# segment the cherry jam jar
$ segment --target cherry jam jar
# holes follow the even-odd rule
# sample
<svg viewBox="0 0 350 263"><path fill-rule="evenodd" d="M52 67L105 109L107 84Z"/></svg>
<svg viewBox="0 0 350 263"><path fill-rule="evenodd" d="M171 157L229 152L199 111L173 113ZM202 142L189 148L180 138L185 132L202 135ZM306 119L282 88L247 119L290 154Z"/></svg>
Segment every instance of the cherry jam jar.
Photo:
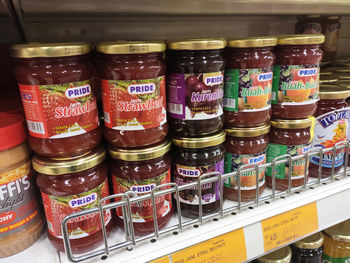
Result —
<svg viewBox="0 0 350 263"><path fill-rule="evenodd" d="M269 136L270 140L267 151L267 163L272 163L276 157L288 154L293 157L307 153L311 147L311 131L312 121L309 117L308 119L292 120L282 120L276 119L271 121L271 127ZM287 163L276 165L275 170L275 183L276 181L275 189L282 191L288 189L289 179L289 170L291 169L291 187L296 187L304 184L306 168L309 166L309 163L305 164L305 158L298 160L292 161L291 166ZM266 170L266 183L269 188L272 188L272 167L268 167ZM308 179L306 175L306 180Z"/></svg>
<svg viewBox="0 0 350 263"><path fill-rule="evenodd" d="M14 73L19 86L26 117L29 133L28 142L33 151L43 156L52 157L63 157L79 155L93 149L100 143L102 134L99 128L98 112L94 90L91 85L94 70L92 65L89 61L88 54L90 50L90 45L85 43L58 43L54 44L22 44L12 46L12 56L16 58L16 65Z"/></svg>
<svg viewBox="0 0 350 263"><path fill-rule="evenodd" d="M349 135L347 133L349 129L349 112L346 100L350 95L350 88L331 85L322 85L320 89L320 99L317 103L317 109L315 115L316 120L315 131L315 135L313 139L313 147L319 147L323 149L333 147L338 143L347 140ZM339 172L343 165L345 153L344 149L340 149L336 151L333 164L333 153L332 150L323 154L322 164L322 173L321 177L328 177L331 175L333 166L334 164L334 173ZM318 169L320 161L319 156L312 156L310 160L311 164L309 170L311 177L318 177Z"/></svg>
<svg viewBox="0 0 350 263"><path fill-rule="evenodd" d="M180 186L193 182L197 182L199 177L206 173L215 172L224 173L224 160L225 152L224 143L226 134L223 130L222 132L209 136L193 138L177 137L173 137L172 140L173 147L172 148L173 163L172 170L172 180ZM202 186L202 207L203 215L209 214L218 211L220 203L220 185L218 180L217 182L204 184ZM199 204L198 187L195 186L181 191L179 199L174 202L179 201L181 206L182 215L191 218L196 218L199 214Z"/></svg>
<svg viewBox="0 0 350 263"><path fill-rule="evenodd" d="M322 57L322 53L320 46L324 41L324 36L321 34L301 34L299 35L292 35L278 36L278 45L275 49L276 59L276 64L274 68L272 94L272 118L283 119L300 119L307 118L313 115L316 109L316 103L319 99L319 80L320 64Z"/></svg>
<svg viewBox="0 0 350 263"><path fill-rule="evenodd" d="M223 102L224 70L224 62L223 51L227 42L223 39L196 39L192 40L176 41L168 43L168 61L167 98L168 114L171 131L174 135L181 136L200 136L214 133L222 129L223 125Z"/></svg>
<svg viewBox="0 0 350 263"><path fill-rule="evenodd" d="M323 252L323 240L324 242L323 234L320 232L299 241L291 245L292 253L292 262L299 263L318 263L323 262L322 258Z"/></svg>
<svg viewBox="0 0 350 263"><path fill-rule="evenodd" d="M152 193L153 188L163 184L170 183L171 179L170 168L171 170L170 142L166 141L151 147L134 149L124 149L111 146L109 149L109 153L112 158L110 162L110 167L113 183L114 194L118 194L132 191L134 196ZM131 205L132 218L135 234L140 235L151 233L155 231L154 224L153 207L151 198L141 202L141 204L133 203ZM155 198L157 215L158 229L164 227L171 217L173 211L172 208L171 194L167 194ZM122 207L118 207L116 212L118 225L124 227Z"/></svg>
<svg viewBox="0 0 350 263"><path fill-rule="evenodd" d="M33 159L33 168L38 172L37 177L37 185L40 187L48 228L48 237L52 245L60 251L64 251L63 237L61 228L61 224L64 218L73 213L96 207L98 207L100 200L109 195L108 181L107 176L107 166L104 161L106 157L105 151L101 146L80 156L72 158L49 158L36 155ZM100 245L103 241L101 221L99 212L95 212L84 216L80 216L69 220L67 224L70 242L73 253L82 253L93 249ZM111 210L105 210L104 215L105 225L108 232L113 228Z"/></svg>
<svg viewBox="0 0 350 263"><path fill-rule="evenodd" d="M266 152L269 140L268 134L270 130L270 125L265 125L253 128L238 128L226 129L227 135L225 145L226 150L225 161L225 174L236 171L243 165L247 165L246 168L251 167L247 164L252 164L251 168L255 165L261 165L266 163ZM256 171L250 171L248 172L244 172L240 174L240 179L241 201L248 201L255 200L256 196L257 187L256 180ZM231 177L226 180L224 184L224 197L234 201L238 201L238 176L234 177ZM261 194L265 188L265 169L259 169L259 194Z"/></svg>
<svg viewBox="0 0 350 263"><path fill-rule="evenodd" d="M166 90L164 51L166 45L162 42L112 42L102 43L97 46L99 57L98 70L101 80L104 117L104 136L109 143L117 147L145 147L162 141L166 136L168 132L168 125L166 115Z"/></svg>
<svg viewBox="0 0 350 263"><path fill-rule="evenodd" d="M273 67L276 59L272 49L277 43L277 38L273 37L256 37L252 38L229 40L226 55L225 85L224 90L224 105L225 127L256 127L269 123L271 112L271 98L273 74Z"/></svg>

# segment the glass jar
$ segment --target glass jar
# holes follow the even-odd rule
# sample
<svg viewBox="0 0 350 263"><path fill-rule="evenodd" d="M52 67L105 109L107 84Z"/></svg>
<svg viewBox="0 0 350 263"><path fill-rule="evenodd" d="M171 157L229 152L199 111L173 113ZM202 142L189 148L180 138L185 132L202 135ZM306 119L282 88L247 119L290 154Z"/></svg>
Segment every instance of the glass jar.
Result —
<svg viewBox="0 0 350 263"><path fill-rule="evenodd" d="M225 151L223 143L224 143L226 134L223 130L222 132L209 136L195 138L173 137L172 142L173 145L172 150L173 161L172 172L172 180L180 186L186 184L193 182L197 182L199 177L206 173L215 172L224 173L224 161ZM220 203L220 185L218 181L217 182L204 184L202 186L202 207L203 215L209 214L218 211ZM199 214L199 207L198 186L193 187L180 191L180 200L182 215L191 218L196 218Z"/></svg>
<svg viewBox="0 0 350 263"><path fill-rule="evenodd" d="M322 47L323 53L324 51L324 56L325 60L330 60L334 58L337 52L338 47L339 33L341 25L340 20L340 16L327 16L323 18L322 29L323 33L325 36L325 41Z"/></svg>
<svg viewBox="0 0 350 263"><path fill-rule="evenodd" d="M278 36L278 45L275 50L276 58L276 65L274 69L274 75L272 97L272 118L283 119L301 119L309 117L313 115L316 109L316 103L319 98L319 80L320 64L322 57L322 52L319 46L324 42L324 36L320 34L303 34L299 35L294 35Z"/></svg>
<svg viewBox="0 0 350 263"><path fill-rule="evenodd" d="M319 15L301 15L296 17L298 21L297 24L295 26L295 33L298 34L321 34L322 32L321 16Z"/></svg>
<svg viewBox="0 0 350 263"><path fill-rule="evenodd" d="M319 263L324 261L322 261L323 249L323 240L324 242L323 234L320 232L299 241L291 245L292 251L292 262L295 263Z"/></svg>
<svg viewBox="0 0 350 263"><path fill-rule="evenodd" d="M133 149L124 149L113 147L109 147L109 153L112 158L110 162L110 168L112 177L114 193L116 194L133 191L135 195L141 195L151 193L152 189L159 185L170 183L171 179L170 168L171 170L170 144L169 140L152 147ZM154 232L154 224L153 207L151 199L142 201L141 206L133 203L131 207L134 230L136 235L142 235ZM157 221L159 229L164 227L171 217L172 213L172 207L171 194L167 194L155 198L157 214ZM124 227L122 209L120 206L116 212L118 225Z"/></svg>
<svg viewBox="0 0 350 263"><path fill-rule="evenodd" d="M36 189L34 181L34 173L32 169L30 160L31 156L31 152L25 141L27 136L23 116L15 115L0 114L0 183L1 187L0 204L0 258L7 257L19 253L33 244L41 235L44 225L44 220L37 202Z"/></svg>
<svg viewBox="0 0 350 263"><path fill-rule="evenodd" d="M312 120L310 119L290 120L286 120L276 119L271 121L271 127L269 136L270 140L267 151L267 163L272 163L276 157L288 154L293 157L307 153L311 147L311 132ZM306 168L309 166L309 161L306 165L305 158L298 160L292 161L292 167L289 167L289 163L287 163L276 165L275 172L275 188L282 191L288 189L289 175L289 169L291 169L291 187L296 187L304 184ZM268 167L266 170L266 182L268 187L272 189L272 167Z"/></svg>
<svg viewBox="0 0 350 263"><path fill-rule="evenodd" d="M38 172L37 179L37 184L40 188L48 227L48 237L52 245L60 251L64 251L64 247L61 226L63 219L70 214L98 206L100 200L109 195L108 181L107 176L108 172L107 167L104 161L106 157L105 150L101 147L97 148L80 156L72 158L49 158L36 155L33 159L33 168ZM77 217L67 223L71 246L74 253L80 253L91 250L101 244L103 240L101 221L99 213L95 212L87 215ZM108 232L112 229L112 216L110 210L105 210L104 215L106 228Z"/></svg>
<svg viewBox="0 0 350 263"><path fill-rule="evenodd" d="M332 68L333 71L335 76L340 80L350 80L350 64L347 64L347 66L335 67Z"/></svg>
<svg viewBox="0 0 350 263"><path fill-rule="evenodd" d="M276 37L253 37L255 38L238 39L229 41L226 53L225 85L224 92L224 105L225 127L254 127L263 125L269 122L271 113L271 97L273 73L273 67L276 59L272 49L277 43Z"/></svg>
<svg viewBox="0 0 350 263"><path fill-rule="evenodd" d="M328 85L322 85L320 89L320 100L317 104L317 109L315 114L316 120L313 142L313 147L320 147L323 149L332 147L339 142L347 140L347 132L349 128L348 111L348 105L346 102L346 98L350 96L350 90L345 87L336 87ZM328 177L331 175L333 163L332 151L323 154L322 167L322 177ZM336 150L336 155L334 161L334 172L337 173L342 167L344 163L344 157L345 153L344 149ZM310 165L309 172L311 177L318 177L319 156L312 156L310 160Z"/></svg>
<svg viewBox="0 0 350 263"><path fill-rule="evenodd" d="M336 83L338 80L337 76L331 71L325 71L321 70L320 75L319 83L320 85L325 84L336 84Z"/></svg>
<svg viewBox="0 0 350 263"><path fill-rule="evenodd" d="M265 125L253 128L238 128L226 129L227 136L225 144L226 151L225 160L225 174L238 170L241 166L249 164L261 165L266 163L266 151L269 140L268 134L270 130L270 125ZM248 201L255 200L256 196L256 171L242 172L240 176L241 201ZM234 201L238 201L238 177L231 177L226 180L224 184L224 194L226 198ZM259 169L259 194L261 194L265 187L265 169Z"/></svg>
<svg viewBox="0 0 350 263"><path fill-rule="evenodd" d="M291 248L288 246L287 246L273 252L266 255L257 259L257 262L266 263L287 263L291 262L292 254Z"/></svg>
<svg viewBox="0 0 350 263"><path fill-rule="evenodd" d="M223 110L224 62L223 51L227 42L223 39L197 39L195 40L174 41L168 43L168 69L167 92L168 114L171 131L174 135L181 136L200 136L214 133L222 129L223 125Z"/></svg>
<svg viewBox="0 0 350 263"><path fill-rule="evenodd" d="M63 157L79 155L96 147L101 142L101 132L99 128L98 112L95 95L90 82L93 75L93 67L89 60L87 55L90 51L90 45L85 43L58 43L54 44L22 44L12 46L12 54L16 59L15 75L20 89L29 132L28 142L31 148L40 155L50 157Z"/></svg>
<svg viewBox="0 0 350 263"><path fill-rule="evenodd" d="M325 230L324 233L324 245L323 262L349 262L350 258L350 219L343 222Z"/></svg>
<svg viewBox="0 0 350 263"><path fill-rule="evenodd" d="M99 52L98 70L101 80L104 117L104 136L109 143L117 147L145 147L162 141L166 136L168 132L168 126L166 114L166 85L165 74L166 70L164 58L165 44L162 42L154 42L121 41L117 42L111 42L101 43L96 47Z"/></svg>

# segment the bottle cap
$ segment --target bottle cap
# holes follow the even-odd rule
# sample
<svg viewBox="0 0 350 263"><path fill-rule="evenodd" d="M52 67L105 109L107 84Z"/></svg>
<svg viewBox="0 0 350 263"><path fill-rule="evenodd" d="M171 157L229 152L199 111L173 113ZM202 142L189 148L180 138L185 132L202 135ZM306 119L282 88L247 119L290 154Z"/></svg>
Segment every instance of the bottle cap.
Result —
<svg viewBox="0 0 350 263"><path fill-rule="evenodd" d="M19 115L1 113L0 116L0 151L2 151L16 146L22 143L26 140L26 130L23 117Z"/></svg>

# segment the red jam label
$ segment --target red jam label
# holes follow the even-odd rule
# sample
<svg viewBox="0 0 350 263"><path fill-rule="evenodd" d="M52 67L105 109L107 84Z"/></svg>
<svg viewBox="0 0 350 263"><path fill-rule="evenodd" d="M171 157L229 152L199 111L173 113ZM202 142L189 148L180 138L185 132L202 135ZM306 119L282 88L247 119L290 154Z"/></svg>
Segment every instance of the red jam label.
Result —
<svg viewBox="0 0 350 263"><path fill-rule="evenodd" d="M97 128L99 124L96 100L90 85L90 80L64 84L50 85L25 85L19 84L29 132L33 137L44 138L61 138L70 137L86 133Z"/></svg>
<svg viewBox="0 0 350 263"><path fill-rule="evenodd" d="M188 74L170 74L167 82L168 90L167 100L168 102L168 114L173 118L187 120L202 120L214 118L221 116L223 113L223 91L224 79L223 72Z"/></svg>
<svg viewBox="0 0 350 263"><path fill-rule="evenodd" d="M58 238L62 238L61 223L66 216L76 212L92 208L97 207L101 199L109 195L108 183L107 178L101 185L87 192L68 196L58 196L48 195L42 192L43 203L49 232L54 236ZM70 239L77 239L89 236L102 229L100 216L98 212L73 218L67 222L68 230ZM104 213L105 225L107 225L111 219L111 211L106 209Z"/></svg>
<svg viewBox="0 0 350 263"><path fill-rule="evenodd" d="M224 110L231 111L241 111L245 112L250 111L262 111L271 108L271 98L273 74L272 68L261 68L257 69L229 69L225 71L225 88L223 105L224 103Z"/></svg>
<svg viewBox="0 0 350 263"><path fill-rule="evenodd" d="M199 177L204 174L217 171L222 174L224 173L224 159L213 165L196 167L180 165L175 163L173 172L174 182L178 185L184 185L193 182L197 182ZM220 199L220 186L219 181L215 183L202 184L202 205L213 203ZM180 198L180 202L183 203L193 205L199 205L198 188L199 187L195 186L194 187L188 188L179 192Z"/></svg>
<svg viewBox="0 0 350 263"><path fill-rule="evenodd" d="M273 143L269 143L267 151L267 162L272 163L275 158L282 155L289 154L293 157L307 153L311 148L311 144L305 144L294 146L277 144ZM292 162L292 173L291 178L292 180L304 178L305 170L305 159L300 159L302 160L297 160ZM276 178L281 179L288 179L288 173L290 168L288 163L283 163L285 164L276 165L275 174ZM272 176L272 167L268 167L266 171L266 176Z"/></svg>
<svg viewBox="0 0 350 263"><path fill-rule="evenodd" d="M343 109L332 111L316 117L316 121L314 133L313 144L314 147L321 147L322 149L334 147L339 142L347 140L347 132L349 128L349 119L350 113L349 108L343 108ZM332 163L333 155L332 151L323 154L322 167L332 168ZM345 153L344 150L338 150L336 153L334 166L337 167L342 166L344 162L344 157ZM312 156L310 162L316 165L319 165L319 156Z"/></svg>
<svg viewBox="0 0 350 263"><path fill-rule="evenodd" d="M229 153L226 153L225 158L225 173L233 172L238 170L241 166L249 164L255 165L260 165L266 163L266 152L261 153L249 155L241 155ZM256 189L256 174L255 169L254 171L244 172L240 174L240 178L241 190L249 190ZM225 179L224 186L230 188L234 189L238 189L238 176ZM264 173L265 173L264 169L259 169L259 187L263 186L265 182L265 177Z"/></svg>
<svg viewBox="0 0 350 263"><path fill-rule="evenodd" d="M16 169L0 174L0 238L13 234L22 230L32 223L34 219L39 215L35 192L33 187L34 183L33 173L31 171L31 162L29 162L24 164Z"/></svg>
<svg viewBox="0 0 350 263"><path fill-rule="evenodd" d="M165 75L154 79L134 80L102 80L102 93L104 117L105 126L117 130L143 130L151 128L159 127L167 122L166 115L166 102Z"/></svg>
<svg viewBox="0 0 350 263"><path fill-rule="evenodd" d="M272 99L272 104L293 105L302 105L316 103L319 99L319 65L292 65L280 66L278 65L274 67Z"/></svg>
<svg viewBox="0 0 350 263"><path fill-rule="evenodd" d="M171 182L170 169L168 171L160 175L160 176L142 180L126 180L113 175L113 186L115 194L131 191L135 192L138 195L147 194L152 192L152 189L159 185ZM153 207L151 198L146 200L138 203L139 204L134 203L131 205L132 213L132 218L134 223L138 223L153 222ZM170 212L172 208L171 194L167 194L155 198L157 215L157 218L161 218L166 216ZM123 218L122 207L118 207L116 212L118 217Z"/></svg>

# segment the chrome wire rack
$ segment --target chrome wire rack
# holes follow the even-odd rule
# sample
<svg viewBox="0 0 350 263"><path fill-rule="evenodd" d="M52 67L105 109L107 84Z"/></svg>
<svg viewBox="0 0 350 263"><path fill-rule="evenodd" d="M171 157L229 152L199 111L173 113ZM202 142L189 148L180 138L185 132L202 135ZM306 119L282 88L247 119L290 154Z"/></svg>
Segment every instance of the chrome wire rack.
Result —
<svg viewBox="0 0 350 263"><path fill-rule="evenodd" d="M148 194L138 195L134 192L130 191L120 194L111 195L100 200L98 207L81 211L68 215L62 222L62 226L63 240L67 257L72 262L80 262L98 256L108 256L112 251L124 248L131 250L141 242L147 240L160 238L164 235L176 231L185 231L185 227L197 224L205 224L206 220L219 217L224 217L229 214L234 213L241 213L247 208L253 206L258 206L265 201L272 202L279 197L284 196L286 197L297 191L306 191L310 187L316 187L324 183L326 183L346 177L350 172L345 168L348 166L349 144L347 141L337 143L334 147L323 149L319 147L311 148L307 153L293 157L288 154L276 157L273 162L260 165L253 165L249 164L240 167L237 171L221 175L219 172L213 172L204 174L198 178L198 181L179 186L174 183L169 183L157 186ZM99 213L101 220L103 240L103 247L80 255L73 254L67 225L70 220L93 213ZM304 160L307 164L312 156L318 156L319 160L318 173L318 178L308 181L308 167L305 165L303 185L296 187L292 187L292 169L288 169L288 189L283 191L276 190L276 183L275 166L282 164L288 164L292 167L292 161ZM258 191L256 191L256 196L254 201L246 202L242 202L241 183L240 173L254 171L258 174L259 170L268 168L272 166L272 185L271 194L264 196L260 196ZM153 206L154 232L146 235L136 236L132 220L131 208L133 204L137 205L140 201L151 200ZM107 236L107 232L105 224L105 215L104 211L118 208L121 207L123 212L125 240L117 243L111 241ZM158 224L156 206L156 198L169 194L174 195L174 200L177 210L176 215L176 223L169 226L159 229ZM199 214L197 218L184 220L181 214L181 209L179 195L181 191L195 187L198 189ZM205 215L203 214L202 193L202 185L215 182L219 182L220 188L219 211ZM237 177L238 202L231 202L229 206L224 207L223 182L230 177ZM326 178L322 178L322 159L324 153L332 153L332 164L331 175ZM335 171L335 161L336 153L344 151L344 163L342 171L336 174ZM259 176L256 176L256 185L259 185Z"/></svg>

